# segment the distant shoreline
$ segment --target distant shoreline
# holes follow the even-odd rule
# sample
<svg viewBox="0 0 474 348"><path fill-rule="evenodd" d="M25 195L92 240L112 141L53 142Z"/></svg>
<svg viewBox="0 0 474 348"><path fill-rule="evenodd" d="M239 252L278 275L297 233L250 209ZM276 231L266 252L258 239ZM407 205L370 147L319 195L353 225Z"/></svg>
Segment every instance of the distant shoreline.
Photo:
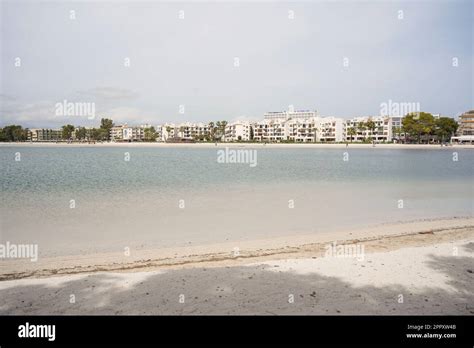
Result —
<svg viewBox="0 0 474 348"><path fill-rule="evenodd" d="M86 143L75 143L33 142L0 142L0 147L138 147L175 148L226 148L224 147L245 148L327 148L342 149L349 148L400 149L474 149L474 145L461 145L455 144L448 146L441 146L438 144L378 144L374 147L372 144L358 143L348 143L347 147L345 143L262 143L258 142L254 143L227 143L223 142L215 143L188 143L136 142L128 143L124 142Z"/></svg>

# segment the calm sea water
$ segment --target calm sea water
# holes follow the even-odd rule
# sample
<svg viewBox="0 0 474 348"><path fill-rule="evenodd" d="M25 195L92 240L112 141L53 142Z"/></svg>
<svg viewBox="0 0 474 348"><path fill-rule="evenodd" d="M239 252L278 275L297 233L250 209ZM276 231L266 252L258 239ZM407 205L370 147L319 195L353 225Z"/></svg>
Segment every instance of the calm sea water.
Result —
<svg viewBox="0 0 474 348"><path fill-rule="evenodd" d="M217 162L217 148L37 147L2 146L0 150L2 196L0 202L1 240L20 243L39 243L42 256L122 250L124 245L135 247L163 247L312 233L391 222L430 218L473 215L474 179L474 151L467 149L352 149L276 148L257 147L257 166ZM342 160L346 150L350 156L348 161ZM458 152L458 161L453 161L453 151ZM21 153L21 161L15 161L16 152ZM131 159L125 162L126 151Z"/></svg>

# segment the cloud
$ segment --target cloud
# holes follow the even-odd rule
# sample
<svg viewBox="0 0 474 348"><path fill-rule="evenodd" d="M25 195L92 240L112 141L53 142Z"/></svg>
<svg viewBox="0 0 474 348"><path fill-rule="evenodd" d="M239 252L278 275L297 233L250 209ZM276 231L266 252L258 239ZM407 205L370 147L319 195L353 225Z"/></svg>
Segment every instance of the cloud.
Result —
<svg viewBox="0 0 474 348"><path fill-rule="evenodd" d="M95 98L95 99L104 101L111 100L115 101L122 100L130 100L138 98L138 94L136 92L126 89L122 88L110 87L98 87L86 90L78 91L77 90L77 94Z"/></svg>

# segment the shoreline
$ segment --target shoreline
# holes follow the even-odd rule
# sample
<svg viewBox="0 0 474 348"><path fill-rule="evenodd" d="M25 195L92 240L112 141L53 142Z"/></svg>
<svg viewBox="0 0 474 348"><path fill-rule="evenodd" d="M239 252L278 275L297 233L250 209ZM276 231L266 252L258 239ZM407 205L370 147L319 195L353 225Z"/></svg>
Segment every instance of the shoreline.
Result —
<svg viewBox="0 0 474 348"><path fill-rule="evenodd" d="M232 266L264 261L306 257L322 257L330 244L345 245L362 244L369 252L393 250L409 246L418 246L462 239L474 239L474 217L455 217L448 219L436 219L384 224L363 228L306 235L288 236L266 239L227 242L205 245L137 250L131 250L129 256L125 256L122 252L64 256L41 258L35 264L27 260L19 260L5 259L0 269L0 282L28 278L45 278L59 276L104 272L130 272L199 267L205 265L209 267Z"/></svg>
<svg viewBox="0 0 474 348"><path fill-rule="evenodd" d="M56 143L42 142L30 143L26 142L10 143L0 142L0 147L35 147L39 148L44 147L91 147L112 148L116 147L139 148L221 148L229 147L236 148L304 148L351 149L367 148L376 149L460 149L474 149L474 145L456 144L448 146L441 146L438 144L388 144L378 143L375 147L371 144L359 143L348 143L347 148L345 143L263 143L259 142L253 143L235 143L231 142L227 143L223 142L216 143L172 143L152 142L116 143L114 142L90 144L86 143Z"/></svg>
<svg viewBox="0 0 474 348"><path fill-rule="evenodd" d="M321 253L320 246L313 245L297 250L283 250L281 254L231 260L211 260L180 265L124 270L100 270L78 274L72 273L46 277L0 281L0 313L4 315L233 315L398 315L474 315L474 296L473 292L474 230L472 225L466 228L429 230L419 230L415 233L395 234L364 240L365 258L328 256Z"/></svg>

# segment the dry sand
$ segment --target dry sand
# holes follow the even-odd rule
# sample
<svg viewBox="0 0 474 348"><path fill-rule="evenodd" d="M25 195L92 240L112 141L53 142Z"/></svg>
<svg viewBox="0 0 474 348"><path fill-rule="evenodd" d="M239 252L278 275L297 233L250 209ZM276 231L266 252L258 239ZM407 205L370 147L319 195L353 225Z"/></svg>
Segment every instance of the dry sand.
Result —
<svg viewBox="0 0 474 348"><path fill-rule="evenodd" d="M257 242L252 250L244 247L237 255L221 254L189 254L185 257L140 261L123 264L105 264L100 267L80 269L64 268L61 276L51 276L51 270L37 273L24 273L8 276L12 278L31 277L27 279L13 279L0 282L0 314L468 314L474 314L474 230L472 218L407 223L370 230L347 232L335 235L317 236L318 240L308 244L304 238L282 247L282 241L273 241L271 248L261 249ZM327 245L332 241L340 245L364 247L364 254L327 255Z"/></svg>

